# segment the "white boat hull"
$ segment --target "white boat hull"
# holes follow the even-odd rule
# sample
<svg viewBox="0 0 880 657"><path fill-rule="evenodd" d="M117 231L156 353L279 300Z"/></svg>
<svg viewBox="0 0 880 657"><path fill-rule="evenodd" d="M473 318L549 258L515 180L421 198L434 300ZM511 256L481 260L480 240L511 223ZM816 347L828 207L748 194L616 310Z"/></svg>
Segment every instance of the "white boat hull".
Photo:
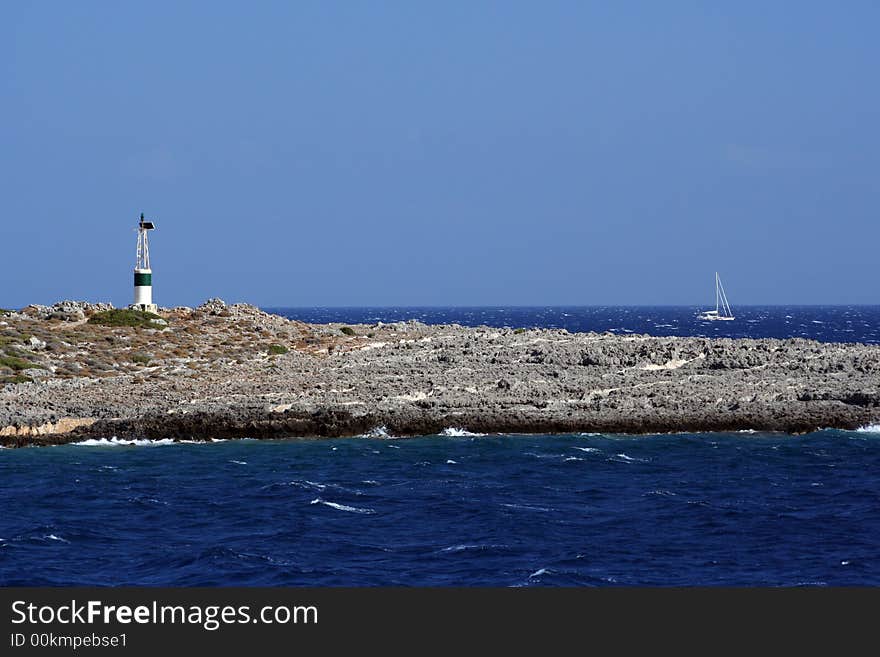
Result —
<svg viewBox="0 0 880 657"><path fill-rule="evenodd" d="M715 276L715 286L716 306L715 310L711 310L705 311L698 315L698 319L712 321L731 321L735 319L732 313L718 273L716 271Z"/></svg>

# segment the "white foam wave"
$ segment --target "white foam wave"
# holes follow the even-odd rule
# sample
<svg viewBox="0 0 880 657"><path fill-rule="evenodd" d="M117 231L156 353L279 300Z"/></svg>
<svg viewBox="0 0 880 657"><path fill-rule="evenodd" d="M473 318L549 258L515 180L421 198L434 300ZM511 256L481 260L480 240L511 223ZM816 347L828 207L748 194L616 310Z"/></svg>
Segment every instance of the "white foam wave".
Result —
<svg viewBox="0 0 880 657"><path fill-rule="evenodd" d="M868 433L880 433L880 424L873 424L867 425L856 429L857 432Z"/></svg>
<svg viewBox="0 0 880 657"><path fill-rule="evenodd" d="M168 502L163 501L156 498L148 497L143 497L137 496L128 498L129 502L145 504L155 504L167 506Z"/></svg>
<svg viewBox="0 0 880 657"><path fill-rule="evenodd" d="M389 444L385 446L388 448L400 449L400 446L398 445L393 444Z"/></svg>
<svg viewBox="0 0 880 657"><path fill-rule="evenodd" d="M349 494L362 495L362 491L354 488L350 488L336 483L324 483L307 480L291 480L286 485L312 491L322 492L328 489L339 491ZM279 485L285 485L283 483Z"/></svg>
<svg viewBox="0 0 880 657"><path fill-rule="evenodd" d="M323 499L319 497L311 501L310 504L322 504L335 509L342 511L363 514L373 514L376 512L372 509L366 508L360 508L323 500Z"/></svg>
<svg viewBox="0 0 880 657"><path fill-rule="evenodd" d="M615 455L618 458L624 461L629 462L644 462L644 459L641 459L629 456L624 453L620 453Z"/></svg>
<svg viewBox="0 0 880 657"><path fill-rule="evenodd" d="M505 548L505 545L481 544L457 544L444 548L439 551L442 553L454 553L466 551L480 551L501 548Z"/></svg>
<svg viewBox="0 0 880 657"><path fill-rule="evenodd" d="M373 428L364 434L357 436L361 438L384 439L393 439L398 438L389 434L386 426L382 425Z"/></svg>
<svg viewBox="0 0 880 657"><path fill-rule="evenodd" d="M449 427L442 430L439 435L446 437L475 437L488 435L484 433L474 433L462 428Z"/></svg>
<svg viewBox="0 0 880 657"><path fill-rule="evenodd" d="M584 452L591 453L601 452L599 451L602 451L597 448L589 447L580 447L575 446L571 448Z"/></svg>
<svg viewBox="0 0 880 657"><path fill-rule="evenodd" d="M451 459L447 459L446 462L446 464L457 464L457 462Z"/></svg>
<svg viewBox="0 0 880 657"><path fill-rule="evenodd" d="M570 461L583 461L584 459L577 457L567 457L563 460L567 462Z"/></svg>
<svg viewBox="0 0 880 657"><path fill-rule="evenodd" d="M234 460L230 460L231 463L242 465L247 465L247 462L245 461Z"/></svg>
<svg viewBox="0 0 880 657"><path fill-rule="evenodd" d="M550 574L553 572L550 570L545 568L541 568L534 572L529 575L529 579L541 577L543 575Z"/></svg>
<svg viewBox="0 0 880 657"><path fill-rule="evenodd" d="M677 496L677 494L671 491L663 489L656 489L647 492L643 495L648 496L661 496L668 497Z"/></svg>
<svg viewBox="0 0 880 657"><path fill-rule="evenodd" d="M322 491L326 489L327 485L320 483L307 480L294 480L289 482L289 485L301 488L304 488L313 490Z"/></svg>
<svg viewBox="0 0 880 657"><path fill-rule="evenodd" d="M57 536L53 534L48 535L43 538L50 540L66 543L70 543L71 542L61 537Z"/></svg>
<svg viewBox="0 0 880 657"><path fill-rule="evenodd" d="M171 439L150 440L146 439L137 439L129 440L119 439L115 436L108 440L107 438L92 439L88 439L71 444L81 446L154 446L173 445L175 441Z"/></svg>
<svg viewBox="0 0 880 657"><path fill-rule="evenodd" d="M519 504L503 503L502 502L502 506L509 508L526 510L542 512L550 512L552 509L549 508L536 506Z"/></svg>

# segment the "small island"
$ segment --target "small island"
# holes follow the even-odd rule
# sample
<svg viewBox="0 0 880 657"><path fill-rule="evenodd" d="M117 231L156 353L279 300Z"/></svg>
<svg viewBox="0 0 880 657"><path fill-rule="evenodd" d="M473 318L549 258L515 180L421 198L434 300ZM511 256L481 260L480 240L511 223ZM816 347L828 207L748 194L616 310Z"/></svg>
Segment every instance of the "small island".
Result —
<svg viewBox="0 0 880 657"><path fill-rule="evenodd" d="M416 321L367 325L307 324L265 312L253 306L212 299L198 307L158 308L155 313L76 301L0 311L0 444L7 447L59 444L93 438L201 440L239 438L336 437L361 435L383 426L391 436L433 435L453 426L477 433L557 433L564 432L647 433L755 430L800 433L823 428L854 429L880 419L880 346L824 343L803 339L717 339L583 333L562 330L425 325Z"/></svg>

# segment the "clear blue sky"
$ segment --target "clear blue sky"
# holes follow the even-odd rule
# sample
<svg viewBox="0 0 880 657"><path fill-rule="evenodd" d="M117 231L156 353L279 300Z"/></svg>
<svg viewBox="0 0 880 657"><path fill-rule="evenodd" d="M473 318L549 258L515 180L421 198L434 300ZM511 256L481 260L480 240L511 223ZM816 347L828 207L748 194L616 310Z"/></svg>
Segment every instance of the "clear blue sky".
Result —
<svg viewBox="0 0 880 657"><path fill-rule="evenodd" d="M158 224L153 239L154 296L161 305L192 304L211 296L266 305L391 305L702 304L714 302L713 271L720 270L732 303L880 303L876 258L880 249L879 2L781 2L93 2L85 1L0 4L0 307L75 298L130 303L136 217L142 211Z"/></svg>

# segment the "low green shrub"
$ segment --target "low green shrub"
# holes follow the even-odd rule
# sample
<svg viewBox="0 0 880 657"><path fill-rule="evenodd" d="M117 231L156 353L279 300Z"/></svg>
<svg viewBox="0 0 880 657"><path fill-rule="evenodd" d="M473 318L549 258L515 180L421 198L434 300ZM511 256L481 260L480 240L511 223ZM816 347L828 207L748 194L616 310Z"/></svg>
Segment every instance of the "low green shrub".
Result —
<svg viewBox="0 0 880 657"><path fill-rule="evenodd" d="M87 323L113 327L123 327L160 328L156 325L150 321L156 319L161 319L159 316L152 313L129 309L115 309L107 311L96 313L89 318Z"/></svg>
<svg viewBox="0 0 880 657"><path fill-rule="evenodd" d="M144 354L140 353L136 353L131 356L131 361L138 364L147 365L150 363L151 359L150 357Z"/></svg>
<svg viewBox="0 0 880 657"><path fill-rule="evenodd" d="M20 374L17 374L13 376L8 376L4 377L0 376L0 385L11 384L16 384L25 383L33 380L28 377Z"/></svg>
<svg viewBox="0 0 880 657"><path fill-rule="evenodd" d="M288 353L289 349L282 345L277 344L269 345L268 352L271 355L282 355Z"/></svg>
<svg viewBox="0 0 880 657"><path fill-rule="evenodd" d="M0 356L0 367L3 367L11 369L16 372L27 369L42 369L42 365L25 360L25 359L13 356L4 356Z"/></svg>
<svg viewBox="0 0 880 657"><path fill-rule="evenodd" d="M342 333L348 336L352 336L356 335L356 334L355 330L350 327L346 326L343 326L340 330Z"/></svg>

